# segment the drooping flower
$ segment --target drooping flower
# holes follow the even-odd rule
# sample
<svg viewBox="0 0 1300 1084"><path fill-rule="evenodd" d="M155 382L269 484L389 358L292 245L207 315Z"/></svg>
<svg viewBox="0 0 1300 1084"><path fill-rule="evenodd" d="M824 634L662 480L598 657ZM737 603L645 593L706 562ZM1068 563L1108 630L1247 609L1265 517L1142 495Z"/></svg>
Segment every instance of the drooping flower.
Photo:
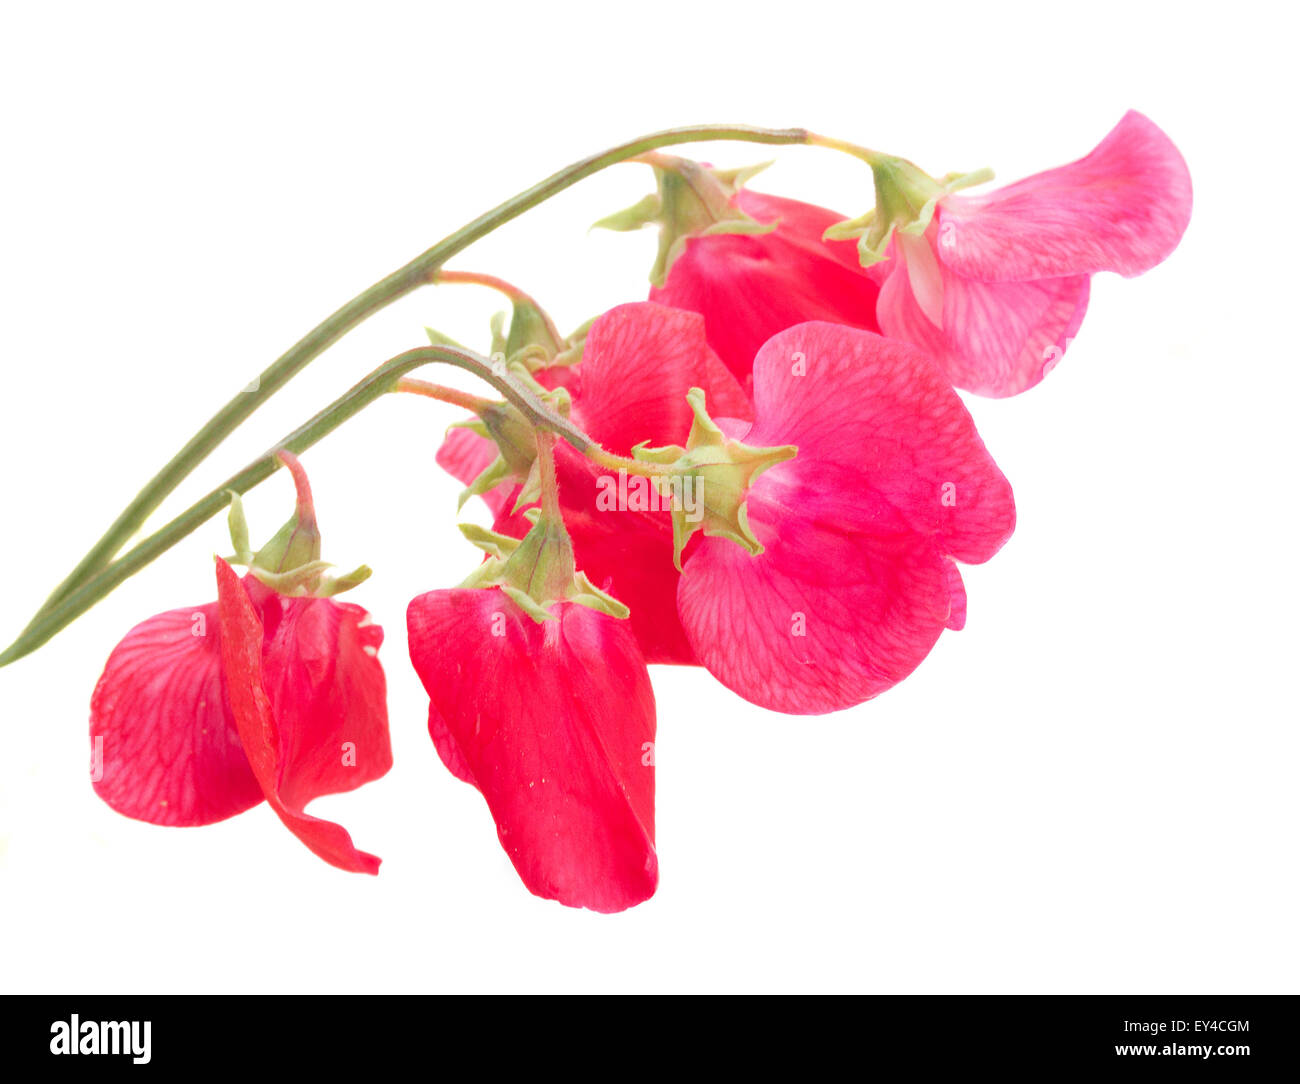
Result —
<svg viewBox="0 0 1300 1084"><path fill-rule="evenodd" d="M698 660L731 689L761 706L797 715L839 710L873 697L906 677L926 656L945 627L959 629L965 622L966 596L955 561L978 563L992 557L1013 531L1015 515L1011 489L985 449L963 404L937 366L921 351L908 344L830 323L807 323L777 334L761 348L754 366L755 422L708 418L702 396L692 393L697 419L685 448L642 450L640 455L676 465L703 486L705 517L688 525L673 511L684 567L676 598L684 632Z"/></svg>
<svg viewBox="0 0 1300 1084"><path fill-rule="evenodd" d="M660 228L660 255L652 276L651 301L702 314L709 344L737 378L747 387L753 360L762 344L777 332L803 322L822 320L878 332L876 309L877 286L860 265L853 244L822 239L825 231L844 217L824 208L744 188L744 182L757 170L717 171L686 159L657 154L645 158L655 168L659 192L635 208L599 223L610 228L630 229L653 224Z"/></svg>
<svg viewBox="0 0 1300 1084"><path fill-rule="evenodd" d="M624 910L652 896L659 876L654 837L654 699L645 662L627 623L574 602L558 602L551 608L555 619L538 622L499 588L437 590L414 599L407 612L411 658L430 697L429 731L439 755L451 773L481 791L496 823L501 844L530 892L568 905L606 912Z"/></svg>
<svg viewBox="0 0 1300 1084"><path fill-rule="evenodd" d="M570 391L569 417L608 451L626 457L639 442L659 444L685 441L693 419L685 392L699 385L729 417L752 417L747 397L707 343L703 319L697 314L642 301L617 307L598 318L587 331L582 362L534 374ZM562 443L556 450L560 495L577 565L596 583L631 608L630 624L648 662L690 664L695 660L679 624L675 602L678 573L672 561L671 523L645 478L620 478ZM498 451L491 441L463 428L451 430L438 460L466 485L492 462ZM493 530L521 538L531 525L515 507L524 481L516 474L483 494L496 515Z"/></svg>
<svg viewBox="0 0 1300 1084"><path fill-rule="evenodd" d="M224 559L217 558L218 602L164 612L133 628L112 652L92 697L90 724L96 793L123 815L161 825L194 826L215 823L267 801L290 830L326 862L349 871L375 873L381 860L354 847L345 829L302 812L315 797L347 791L383 776L391 766L384 675L376 654L384 637L363 608L325 596L363 578L361 574L327 582L315 557L300 565L299 557L320 549L305 478L295 459L284 454L299 486L299 512L273 542L248 559L252 570L242 580ZM259 575L290 590L321 593L285 595L263 583Z"/></svg>
<svg viewBox="0 0 1300 1084"><path fill-rule="evenodd" d="M653 895L659 874L654 839L654 699L644 658L627 623L627 608L595 587L577 567L556 491L552 437L538 436L543 501L523 539L467 528L466 533L490 555L459 589L432 591L413 600L407 611L411 659L430 697L429 730L436 749L450 771L482 792L498 828L499 840L529 890L569 906L609 912L631 907Z"/></svg>
<svg viewBox="0 0 1300 1084"><path fill-rule="evenodd" d="M1088 304L1090 275L1106 270L1134 277L1169 257L1189 223L1193 192L1187 166L1171 140L1144 115L1131 110L1092 152L1073 163L1035 175L981 196L955 195L955 189L983 179L983 174L935 181L901 158L874 160L878 206L868 217L831 229L832 237L859 236L864 262L891 257L872 269L882 284L876 311L884 333L927 349L960 388L994 397L1012 396L1037 384L1058 362L1078 330Z"/></svg>

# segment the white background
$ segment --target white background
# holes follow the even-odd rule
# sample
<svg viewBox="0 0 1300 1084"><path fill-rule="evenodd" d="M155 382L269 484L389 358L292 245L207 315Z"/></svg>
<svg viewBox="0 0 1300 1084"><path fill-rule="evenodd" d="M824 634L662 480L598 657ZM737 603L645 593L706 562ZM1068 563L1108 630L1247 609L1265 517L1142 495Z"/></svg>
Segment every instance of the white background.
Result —
<svg viewBox="0 0 1300 1084"><path fill-rule="evenodd" d="M704 120L804 126L908 156L933 173L993 166L1004 182L1085 154L1131 106L1152 116L1185 152L1196 185L1193 224L1172 260L1139 280L1100 276L1078 341L1046 383L1018 399L970 403L986 442L1017 491L1019 529L992 564L968 571L969 627L946 635L916 675L877 701L828 718L785 718L742 703L700 671L657 669L659 893L618 917L568 910L528 895L500 849L483 799L442 769L425 734L426 698L406 658L403 611L412 594L458 582L478 560L454 529L456 484L436 470L432 454L454 411L420 400L382 402L307 455L330 560L377 569L355 596L385 628L395 769L376 785L315 805L386 861L377 880L333 871L293 839L265 806L210 829L165 829L128 821L98 802L86 780L88 697L110 648L146 615L214 597L210 555L229 546L217 519L36 654L0 674L0 987L10 991L824 990L1294 992L1297 958L1295 623L1295 282L1287 217L1298 167L1293 124L1280 115L1293 65L1283 7L1237 3L1226 20L1207 7L1092 3L1085 14L1044 5L803 3L667 5L22 5L9 8L0 45L3 538L0 632L7 641L146 478L229 396L334 307L465 221L573 159L645 131ZM566 328L644 291L654 236L585 233L588 223L648 191L649 171L629 164L584 183L478 245L452 266L500 273L535 293ZM497 299L473 287L441 287L404 299L321 358L209 460L163 511L178 511L431 325L482 348ZM778 159L756 186L858 214L871 203L868 172L831 151L717 145L699 152L722 165ZM255 535L269 535L287 514L289 486L281 475L247 500Z"/></svg>

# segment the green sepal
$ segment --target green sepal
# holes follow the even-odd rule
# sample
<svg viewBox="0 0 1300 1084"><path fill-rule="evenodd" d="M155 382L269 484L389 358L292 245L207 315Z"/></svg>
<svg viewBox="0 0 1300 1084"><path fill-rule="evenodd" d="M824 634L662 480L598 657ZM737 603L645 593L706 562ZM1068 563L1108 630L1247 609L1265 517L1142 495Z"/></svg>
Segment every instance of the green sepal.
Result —
<svg viewBox="0 0 1300 1084"><path fill-rule="evenodd" d="M704 390L693 387L686 397L695 417L685 446L649 447L640 444L632 450L634 459L672 467L671 477L676 480L671 511L674 541L674 564L680 571L682 551L696 531L703 530L706 536L727 538L756 556L764 550L749 524L747 509L747 494L755 479L770 467L797 456L797 446L756 447L728 437L707 414ZM681 498L688 484L693 487L701 514L693 520Z"/></svg>
<svg viewBox="0 0 1300 1084"><path fill-rule="evenodd" d="M252 564L253 558L247 521L240 494L229 490L230 504L227 518L234 555L227 563L247 565Z"/></svg>
<svg viewBox="0 0 1300 1084"><path fill-rule="evenodd" d="M343 576L333 577L323 575L333 565L320 559L320 534L304 477L303 488L299 490L294 516L282 526L269 542L256 552L251 551L247 519L240 495L231 490L228 521L234 554L226 559L228 563L243 566L263 584L282 595L293 597L332 597L352 589L370 577L372 570L366 564Z"/></svg>
<svg viewBox="0 0 1300 1084"><path fill-rule="evenodd" d="M658 193L650 193L631 206L615 212L593 223L590 230L605 229L618 232L631 232L659 222L662 209L662 201Z"/></svg>
<svg viewBox="0 0 1300 1084"><path fill-rule="evenodd" d="M334 566L328 562L316 560L282 572L273 572L254 563L249 570L260 582L282 595L291 596L315 595L324 571Z"/></svg>
<svg viewBox="0 0 1300 1084"><path fill-rule="evenodd" d="M939 202L950 193L992 179L992 170L983 169L967 173L951 173L937 181L905 159L880 154L870 159L876 194L876 206L861 216L833 224L824 231L823 240L856 240L860 264L867 268L884 258L895 231L914 236L922 235L929 226Z"/></svg>
<svg viewBox="0 0 1300 1084"><path fill-rule="evenodd" d="M546 606L534 600L532 596L523 590L507 584L502 584L500 589L527 613L538 624L548 620L558 620L557 616L549 611Z"/></svg>
<svg viewBox="0 0 1300 1084"><path fill-rule="evenodd" d="M458 528L465 538L490 556L503 561L518 547L520 539L491 530L472 523L463 522L458 524Z"/></svg>
<svg viewBox="0 0 1300 1084"><path fill-rule="evenodd" d="M446 346L458 349L466 349L460 342L432 328L426 326L424 330L432 346Z"/></svg>
<svg viewBox="0 0 1300 1084"><path fill-rule="evenodd" d="M686 242L693 237L715 234L762 234L775 229L778 222L760 223L737 206L733 198L746 181L771 163L726 170L715 170L688 159L655 153L640 159L653 167L658 190L630 207L599 220L591 227L628 231L652 225L659 227L658 249L649 280L656 286L662 286L673 264L684 250Z"/></svg>
<svg viewBox="0 0 1300 1084"><path fill-rule="evenodd" d="M571 540L562 522L547 519L540 508L532 508L523 513L532 525L522 540L470 524L460 524L462 535L488 554L488 558L462 582L461 587L479 589L498 587L537 622L556 619L550 608L560 602L567 602L593 609L619 619L625 619L630 613L628 607L590 582L586 575L576 569Z"/></svg>

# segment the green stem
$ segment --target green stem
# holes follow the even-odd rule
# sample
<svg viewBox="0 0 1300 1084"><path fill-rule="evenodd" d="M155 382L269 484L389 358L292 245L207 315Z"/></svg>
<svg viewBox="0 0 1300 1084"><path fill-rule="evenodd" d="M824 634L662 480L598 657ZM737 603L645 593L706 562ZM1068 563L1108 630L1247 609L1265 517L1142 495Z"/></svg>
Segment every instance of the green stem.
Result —
<svg viewBox="0 0 1300 1084"><path fill-rule="evenodd" d="M65 612L61 604L72 597L87 580L104 568L165 498L240 424L312 360L375 312L431 281L443 263L491 231L592 174L656 148L699 141L735 141L768 144L802 144L809 134L801 129L771 129L733 125L698 125L670 129L635 139L598 154L583 158L473 220L345 304L263 371L257 381L229 402L150 480L67 577L55 589L24 632L20 641L50 612Z"/></svg>
<svg viewBox="0 0 1300 1084"><path fill-rule="evenodd" d="M231 491L242 495L270 477L282 465L277 454L284 449L299 455L384 394L395 391L405 374L432 362L448 363L471 372L491 384L534 425L562 437L582 453L594 446L593 440L566 419L554 413L529 390L517 384L488 358L455 347L431 346L410 350L385 362L343 395L259 457L116 561L104 567L43 612L0 657L0 668L36 650L107 594L229 505Z"/></svg>

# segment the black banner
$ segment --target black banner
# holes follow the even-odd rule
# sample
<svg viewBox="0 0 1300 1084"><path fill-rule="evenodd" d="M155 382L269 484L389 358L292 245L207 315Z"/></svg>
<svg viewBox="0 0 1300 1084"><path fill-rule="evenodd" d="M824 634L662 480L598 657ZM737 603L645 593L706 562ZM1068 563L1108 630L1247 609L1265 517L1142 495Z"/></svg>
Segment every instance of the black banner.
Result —
<svg viewBox="0 0 1300 1084"><path fill-rule="evenodd" d="M702 1070L799 1060L816 1075L847 1060L859 1068L905 1064L915 1070L1020 1067L1045 1071L1109 1069L1131 1063L1138 1071L1247 1076L1253 1072L1295 1072L1298 1006L1294 996L868 996L838 1007L819 997L747 997L725 1007L702 1003L684 1012L641 997L578 997L553 1006L489 1004L503 999L487 997L240 996L50 996L5 998L0 1028L5 1064L46 1071L165 1073L195 1067L212 1072L288 1067L296 1071L368 1069L418 1064L437 1074L447 1053L460 1052L503 1069L516 1059L522 1064L588 1064L609 1059L611 1047L625 1046L629 1065L671 1067L693 1059Z"/></svg>

